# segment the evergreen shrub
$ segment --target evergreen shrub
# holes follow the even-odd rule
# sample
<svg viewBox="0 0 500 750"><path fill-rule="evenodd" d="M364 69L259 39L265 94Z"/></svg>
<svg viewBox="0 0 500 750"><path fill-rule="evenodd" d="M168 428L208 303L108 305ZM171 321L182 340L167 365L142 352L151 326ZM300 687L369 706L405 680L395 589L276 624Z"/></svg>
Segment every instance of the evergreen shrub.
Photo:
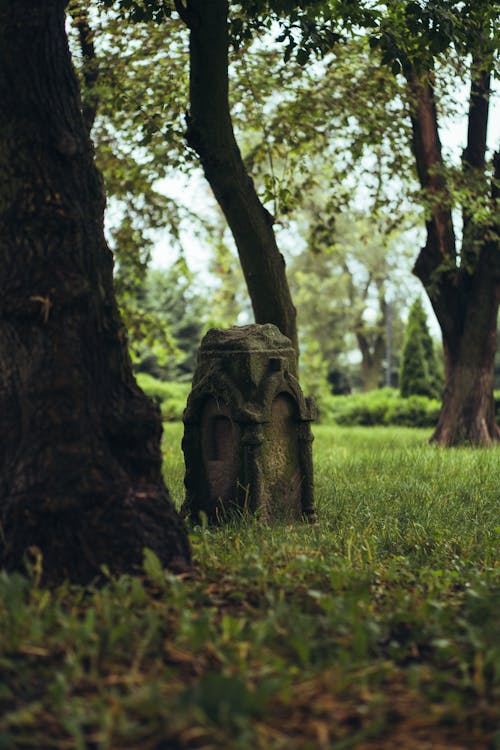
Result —
<svg viewBox="0 0 500 750"><path fill-rule="evenodd" d="M439 367L433 342L427 324L426 315L421 300L417 297L410 310L402 355L399 383L401 395L406 398L412 396L427 396L431 398L436 398L440 396L443 384L442 374Z"/></svg>

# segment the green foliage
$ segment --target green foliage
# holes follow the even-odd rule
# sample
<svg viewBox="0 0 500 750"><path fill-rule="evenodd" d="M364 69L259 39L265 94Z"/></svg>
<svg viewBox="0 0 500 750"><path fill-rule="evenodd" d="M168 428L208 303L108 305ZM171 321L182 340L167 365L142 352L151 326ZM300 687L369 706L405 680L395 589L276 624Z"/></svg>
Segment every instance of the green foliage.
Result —
<svg viewBox="0 0 500 750"><path fill-rule="evenodd" d="M449 278L459 271L474 275L481 250L487 243L498 246L498 210L496 193L493 184L494 161L483 146L479 150L484 152L478 162L472 156L475 132L482 128L487 130L489 93L489 85L484 79L498 76L500 57L500 4L486 0L463 2L456 0L440 0L430 3L415 2L411 0L391 0L375 22L370 34L371 48L379 50L381 63L391 67L395 77L408 79L408 104L415 112L420 98L427 85L436 106L435 128L443 124L445 117L456 118L461 108L456 96L457 87L469 79L471 93L483 89L484 117L481 125L471 117L476 108L473 97L469 102L469 130L468 145L460 161L439 155L430 171L440 177L440 188L429 188L428 175L422 182L418 200L429 216L438 206L445 211L455 209L453 214L465 216L465 229L462 233L460 252L448 251L442 266L426 284L427 293L438 296L439 278ZM425 85L419 92L410 81L416 77ZM424 167L416 149L415 153L421 178Z"/></svg>
<svg viewBox="0 0 500 750"><path fill-rule="evenodd" d="M420 330L417 326L408 324L406 339L401 363L400 378L400 389L402 397L407 397L414 394L429 396L431 391L429 379L429 374L422 339L420 335Z"/></svg>
<svg viewBox="0 0 500 750"><path fill-rule="evenodd" d="M456 113L453 76L486 69L497 52L496 3L441 1L432 4L394 0L379 8L364 2L267 2L256 0L250 3L230 3L231 35L239 54L232 56L231 91L234 119L252 177L279 223L302 236L313 251L331 250L331 230L340 211L368 202L371 223L368 240L377 235L384 249L395 231L407 226L407 198L415 199L415 182L407 178L412 157L409 113L416 94L400 74L413 65L427 76L432 70L432 88L440 117ZM108 188L118 206L113 245L117 256L117 281L129 289L148 263L152 230L166 223L177 238L181 216L171 201L161 201L157 180L178 168L192 168L192 154L182 145L187 84L186 29L172 16L167 37L159 22L171 14L172 3L123 0L98 17L104 39L96 47L100 61L99 83L95 92L100 110L94 131ZM385 313L390 290L386 279L394 274L389 262L365 270L345 255L336 257L340 295L348 288L367 292L371 299L366 311L360 313L359 299L342 307L356 314L356 327L351 319L339 336L334 329L329 352L323 335L321 355L331 369L339 370L338 358L351 359L338 342L353 344L353 332L363 358L362 370L365 388L381 382L380 371L384 357ZM460 252L446 263L447 272L459 264L472 274L483 242L495 239L489 186L490 166L480 174L459 166L436 165L447 189L417 194L422 214L445 198L446 206L460 204L469 223ZM438 395L440 387L435 383L424 389L425 372L421 372L416 392ZM154 323L154 315L139 313L140 332ZM173 355L177 337L168 333L161 345ZM117 15L117 7L138 24L124 24ZM412 368L417 377L419 357L416 344ZM278 32L281 48L265 43ZM132 315L126 312L127 324L133 329ZM316 320L328 319L322 310ZM160 345L156 335L154 357ZM437 288L427 287L432 297ZM304 65L318 55L313 65Z"/></svg>
<svg viewBox="0 0 500 750"><path fill-rule="evenodd" d="M318 526L265 524L249 518L220 529L192 529L191 536L196 565L191 572L177 577L163 571L152 553L145 556L144 576L109 579L103 587L63 587L50 591L39 587L35 569L29 579L0 573L0 746L8 750L38 747L113 750L170 747L178 749L277 750L284 748L415 747L415 737L426 747L495 747L500 717L500 651L498 636L500 580L498 564L498 447L487 451L462 449L446 452L425 445L428 432L398 428L335 428L318 426L315 443ZM166 471L176 481L178 501L182 493L181 425L167 424L165 437Z"/></svg>
<svg viewBox="0 0 500 750"><path fill-rule="evenodd" d="M212 226L210 239L212 252L209 264L209 270L215 281L210 291L210 304L206 310L207 328L222 328L237 325L239 317L245 308L249 309L249 301L244 279L235 248L228 240L227 233L227 224L221 212L217 210L215 220Z"/></svg>
<svg viewBox="0 0 500 750"><path fill-rule="evenodd" d="M298 3L291 0L247 0L243 2L232 3L231 36L236 48L256 36L279 28L280 32L276 40L283 48L284 63L295 62L302 66L330 51L340 40L345 41L346 30L355 27L372 26L378 14L364 4L350 0L336 0L335 4L328 0L308 0Z"/></svg>
<svg viewBox="0 0 500 750"><path fill-rule="evenodd" d="M330 392L330 386L328 380L328 364L322 354L319 343L315 340L311 340L301 347L299 363L300 369L300 379L302 388L305 394L313 397L320 411L322 411L324 402L329 398Z"/></svg>
<svg viewBox="0 0 500 750"><path fill-rule="evenodd" d="M162 416L165 421L180 421L186 406L187 399L191 386L190 382L167 382L159 380L146 373L138 373L136 376L137 382L143 391L160 406Z"/></svg>
<svg viewBox="0 0 500 750"><path fill-rule="evenodd" d="M140 23L140 22L151 21L163 22L170 17L174 5L173 1L167 0L99 0L103 5L110 8L114 7L119 9L123 16L133 22Z"/></svg>
<svg viewBox="0 0 500 750"><path fill-rule="evenodd" d="M412 65L421 70L432 70L438 57L453 51L464 57L471 53L487 58L498 50L498 27L499 9L497 3L492 3L487 0L471 0L465 3L458 0L441 0L431 3L422 3L411 0L391 0L384 11L373 17L374 21L371 42L373 48L380 47L382 54L381 59L383 64L391 65L394 74L407 69Z"/></svg>
<svg viewBox="0 0 500 750"><path fill-rule="evenodd" d="M434 427L437 423L441 407L441 402L437 399L416 395L409 396L411 397L398 399L393 403L388 411L386 418L386 424L393 425L398 425L410 427Z"/></svg>
<svg viewBox="0 0 500 750"><path fill-rule="evenodd" d="M103 175L108 205L106 224L108 240L115 257L115 289L129 337L132 356L138 366L165 378L190 378L202 326L194 295L186 288L192 283L186 264L182 267L181 222L188 219L192 227L202 228L202 222L186 205L168 195L161 180L178 174L191 161L184 142L184 118L188 97L188 64L186 31L181 23L169 20L176 33L169 37L167 53L164 30L157 22L165 19L169 4L144 2L104 3L84 3L79 0L71 0L69 8L69 33L74 62L80 77L83 101L94 103L96 115L91 134L96 147L96 162ZM162 277L161 272L148 273L153 249L158 240L159 230L181 257ZM82 44L78 23L84 22L87 44ZM134 23L125 23L118 10L128 11Z"/></svg>
<svg viewBox="0 0 500 750"><path fill-rule="evenodd" d="M400 230L374 226L374 220L358 212L333 213L332 205L322 205L323 196L318 194L318 203L313 194L310 198L310 213L304 211L300 228L307 238L306 249L294 257L290 265L289 279L298 313L298 321L304 352L307 357L311 345L317 347L330 372L339 371L368 390L379 385L386 360L388 321L388 313L391 317L392 360L398 362L402 344L403 330L400 313L405 303L404 295L408 287L408 249ZM353 364L352 352L357 353L360 364Z"/></svg>
<svg viewBox="0 0 500 750"><path fill-rule="evenodd" d="M405 398L414 395L426 396L437 399L441 394L443 384L442 375L439 369L433 342L427 324L426 315L420 298L417 298L411 307L408 320L402 356L399 382L401 395Z"/></svg>
<svg viewBox="0 0 500 750"><path fill-rule="evenodd" d="M126 23L119 16L115 7L105 11L97 0L88 3L81 0L70 0L70 19L84 18L87 25L87 36L92 48L82 46L75 24L69 23L69 33L74 63L80 76L83 101L93 101L97 114L92 129L92 138L96 146L96 161L103 174L110 209L107 213L107 227L113 240L122 223L129 225L149 244L151 230L168 229L172 243L178 240L181 217L188 215L193 223L196 216L160 189L159 180L172 174L190 159L184 141L184 113L187 107L188 89L188 69L186 35L183 28L172 20L170 24L178 32L169 40L168 53L164 53L165 43L164 29L155 22ZM114 242L114 249L120 252L120 242ZM139 241L136 252L141 253L143 243ZM96 75L86 76L89 67Z"/></svg>
<svg viewBox="0 0 500 750"><path fill-rule="evenodd" d="M316 204L321 212L328 205L330 219L342 210L355 211L369 202L369 211L376 221L378 212L386 209L394 229L409 210L394 189L402 174L412 174L409 124L406 120L404 87L378 61L369 50L366 39L355 37L331 50L322 61L303 68L295 62L283 63L278 47L255 45L234 58L231 68L232 91L235 103L233 119L238 130L246 163L276 218L285 221L306 209L313 212Z"/></svg>
<svg viewBox="0 0 500 750"><path fill-rule="evenodd" d="M197 287L195 279L182 255L169 269L149 269L133 303L140 314L147 314L155 325L146 331L146 335L141 336L141 331L129 330L130 342L137 372L146 372L164 380L190 380L194 371L197 352L201 338L206 329L206 301ZM170 337L170 346L165 346L164 339L166 331Z"/></svg>
<svg viewBox="0 0 500 750"><path fill-rule="evenodd" d="M342 396L330 396L320 404L320 418L323 423L334 422L340 425L358 425L363 426L386 425L395 425L411 427L434 427L438 420L441 404L437 400L422 396L412 396L408 398L401 398L396 389L384 388L365 393Z"/></svg>
<svg viewBox="0 0 500 750"><path fill-rule="evenodd" d="M360 425L367 426L387 424L387 415L397 396L392 389L378 389L367 393L361 393L342 396L331 396L326 403L326 409L320 413L321 422L332 422L342 425Z"/></svg>

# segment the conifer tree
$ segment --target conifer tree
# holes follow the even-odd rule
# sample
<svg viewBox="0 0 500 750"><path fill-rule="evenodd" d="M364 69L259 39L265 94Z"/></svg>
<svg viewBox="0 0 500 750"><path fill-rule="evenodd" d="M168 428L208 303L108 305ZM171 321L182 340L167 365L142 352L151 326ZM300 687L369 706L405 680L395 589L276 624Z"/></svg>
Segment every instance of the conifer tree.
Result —
<svg viewBox="0 0 500 750"><path fill-rule="evenodd" d="M412 395L421 395L438 398L440 394L442 383L432 339L427 323L426 315L420 298L417 298L410 309L402 357L400 375L400 392L403 397L408 397Z"/></svg>

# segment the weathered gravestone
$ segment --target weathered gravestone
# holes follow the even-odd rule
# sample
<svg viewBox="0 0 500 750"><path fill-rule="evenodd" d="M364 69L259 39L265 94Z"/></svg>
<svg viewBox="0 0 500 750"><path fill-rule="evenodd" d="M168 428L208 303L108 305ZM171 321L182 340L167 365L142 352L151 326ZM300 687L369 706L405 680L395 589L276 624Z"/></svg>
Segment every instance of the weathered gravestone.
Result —
<svg viewBox="0 0 500 750"><path fill-rule="evenodd" d="M197 367L184 416L184 432L183 447L186 469L185 479L186 499L183 511L194 520L199 520L202 511L211 522L220 521L233 512L258 512L265 520L314 518L311 420L315 417L312 401L304 398L297 379L295 352L289 339L281 334L276 326L268 324L236 327L225 330L213 329L206 334L199 350Z"/></svg>

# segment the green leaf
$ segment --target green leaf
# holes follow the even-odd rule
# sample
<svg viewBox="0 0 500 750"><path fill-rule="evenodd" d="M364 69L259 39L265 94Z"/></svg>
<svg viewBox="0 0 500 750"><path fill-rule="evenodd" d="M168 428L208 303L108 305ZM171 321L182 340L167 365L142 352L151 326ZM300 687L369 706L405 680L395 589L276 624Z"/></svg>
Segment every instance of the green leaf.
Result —
<svg viewBox="0 0 500 750"><path fill-rule="evenodd" d="M165 571L157 555L151 550L145 547L143 554L144 555L143 564L144 571L148 578L154 583L162 587L165 586Z"/></svg>

